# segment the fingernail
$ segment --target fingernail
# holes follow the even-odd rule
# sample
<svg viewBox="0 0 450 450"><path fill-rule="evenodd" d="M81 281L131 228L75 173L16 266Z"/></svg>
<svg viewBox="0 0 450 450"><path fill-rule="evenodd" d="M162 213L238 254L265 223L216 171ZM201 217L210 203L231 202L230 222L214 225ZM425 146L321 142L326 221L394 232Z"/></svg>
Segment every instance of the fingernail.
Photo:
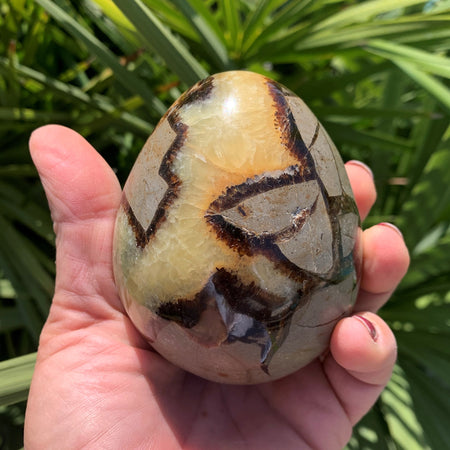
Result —
<svg viewBox="0 0 450 450"><path fill-rule="evenodd" d="M362 168L374 179L374 175L372 171L369 166L368 166L364 163L358 160L351 160L346 163L348 164L352 164L358 166Z"/></svg>
<svg viewBox="0 0 450 450"><path fill-rule="evenodd" d="M378 334L376 329L372 322L365 317L357 314L353 316L353 317L360 321L366 328L368 331L370 336L374 342L376 342L378 338Z"/></svg>
<svg viewBox="0 0 450 450"><path fill-rule="evenodd" d="M403 237L403 235L401 231L398 227L391 223L385 222L383 222L379 224L379 225L387 227L392 229L396 231L399 235Z"/></svg>

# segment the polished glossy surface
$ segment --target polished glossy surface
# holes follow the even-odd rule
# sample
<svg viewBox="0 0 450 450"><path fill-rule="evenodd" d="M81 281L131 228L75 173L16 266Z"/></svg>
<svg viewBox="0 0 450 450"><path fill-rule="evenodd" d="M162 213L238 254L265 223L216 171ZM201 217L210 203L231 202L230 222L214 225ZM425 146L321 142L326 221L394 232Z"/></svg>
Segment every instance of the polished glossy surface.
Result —
<svg viewBox="0 0 450 450"><path fill-rule="evenodd" d="M159 353L174 364L205 378L226 383L255 383L273 380L299 369L326 350L332 330L337 321L350 313L357 291L359 217L341 158L326 132L302 100L281 85L262 76L248 72L227 72L204 79L186 93L170 108L146 143L127 180L117 218L114 245L114 267L117 286L131 320Z"/></svg>

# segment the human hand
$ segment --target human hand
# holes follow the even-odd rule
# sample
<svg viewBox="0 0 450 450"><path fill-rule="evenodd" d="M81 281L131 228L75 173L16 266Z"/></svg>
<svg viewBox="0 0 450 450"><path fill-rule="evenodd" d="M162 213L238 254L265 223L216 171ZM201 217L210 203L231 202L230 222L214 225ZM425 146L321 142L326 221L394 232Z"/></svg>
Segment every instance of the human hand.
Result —
<svg viewBox="0 0 450 450"><path fill-rule="evenodd" d="M275 382L250 386L222 385L204 380L175 367L150 348L128 319L115 288L112 269L112 239L116 211L120 202L121 188L113 172L97 152L78 134L64 127L51 125L36 130L30 140L30 149L48 198L56 234L57 253L56 257L57 271L55 293L49 317L42 332L35 371L29 396L25 426L25 445L27 449L123 448L190 449L340 449L346 444L357 421L370 409L389 379L396 357L395 339L389 328L375 313L387 300L407 270L409 256L400 233L385 223L372 227L363 232L364 263L360 291L354 316L340 320L333 333L328 355L293 374ZM351 162L346 165L362 220L367 215L376 198L373 178L359 163Z"/></svg>

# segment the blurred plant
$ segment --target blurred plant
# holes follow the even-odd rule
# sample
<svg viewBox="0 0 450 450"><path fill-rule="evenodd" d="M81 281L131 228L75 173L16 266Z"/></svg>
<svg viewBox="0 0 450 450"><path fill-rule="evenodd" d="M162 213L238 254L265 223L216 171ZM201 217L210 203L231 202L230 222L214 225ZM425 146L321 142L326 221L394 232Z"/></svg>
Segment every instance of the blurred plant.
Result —
<svg viewBox="0 0 450 450"><path fill-rule="evenodd" d="M413 257L410 271L388 305L380 312L397 334L399 358L392 380L373 410L356 427L349 448L397 449L445 449L450 439L447 422L450 415L450 257L450 93L447 82L450 77L450 1L372 0L114 0L0 0L0 131L2 146L0 161L0 329L1 358L7 360L0 364L0 405L12 404L26 398L38 336L50 305L54 277L53 234L45 199L27 151L27 137L35 127L53 121L76 129L91 141L124 180L136 155L164 111L185 89L207 74L232 69L248 69L268 75L292 89L307 102L326 127L345 159L358 158L368 163L374 170L379 198L365 227L381 221L392 221L402 229ZM10 417L13 410L1 410Z"/></svg>

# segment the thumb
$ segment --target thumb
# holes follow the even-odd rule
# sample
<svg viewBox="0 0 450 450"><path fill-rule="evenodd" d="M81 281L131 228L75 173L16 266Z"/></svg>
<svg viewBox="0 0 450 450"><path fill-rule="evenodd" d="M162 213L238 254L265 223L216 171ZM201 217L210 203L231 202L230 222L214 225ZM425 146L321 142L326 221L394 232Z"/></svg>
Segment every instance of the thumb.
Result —
<svg viewBox="0 0 450 450"><path fill-rule="evenodd" d="M104 310L106 305L104 301L95 303L92 299L106 298L118 305L112 274L112 244L115 215L120 202L121 191L119 183L113 171L98 153L84 138L74 131L64 127L55 125L49 125L38 129L32 133L29 144L31 155L39 174L47 196L56 234L56 285L53 303L63 308L53 308L53 316L58 309L63 316L69 309L88 312L92 315Z"/></svg>
<svg viewBox="0 0 450 450"><path fill-rule="evenodd" d="M53 219L56 226L65 223L75 223L106 216L115 212L120 199L120 187L118 181L110 167L88 142L76 132L68 128L57 125L49 125L36 129L32 134L29 142L32 159L38 171L47 196Z"/></svg>

